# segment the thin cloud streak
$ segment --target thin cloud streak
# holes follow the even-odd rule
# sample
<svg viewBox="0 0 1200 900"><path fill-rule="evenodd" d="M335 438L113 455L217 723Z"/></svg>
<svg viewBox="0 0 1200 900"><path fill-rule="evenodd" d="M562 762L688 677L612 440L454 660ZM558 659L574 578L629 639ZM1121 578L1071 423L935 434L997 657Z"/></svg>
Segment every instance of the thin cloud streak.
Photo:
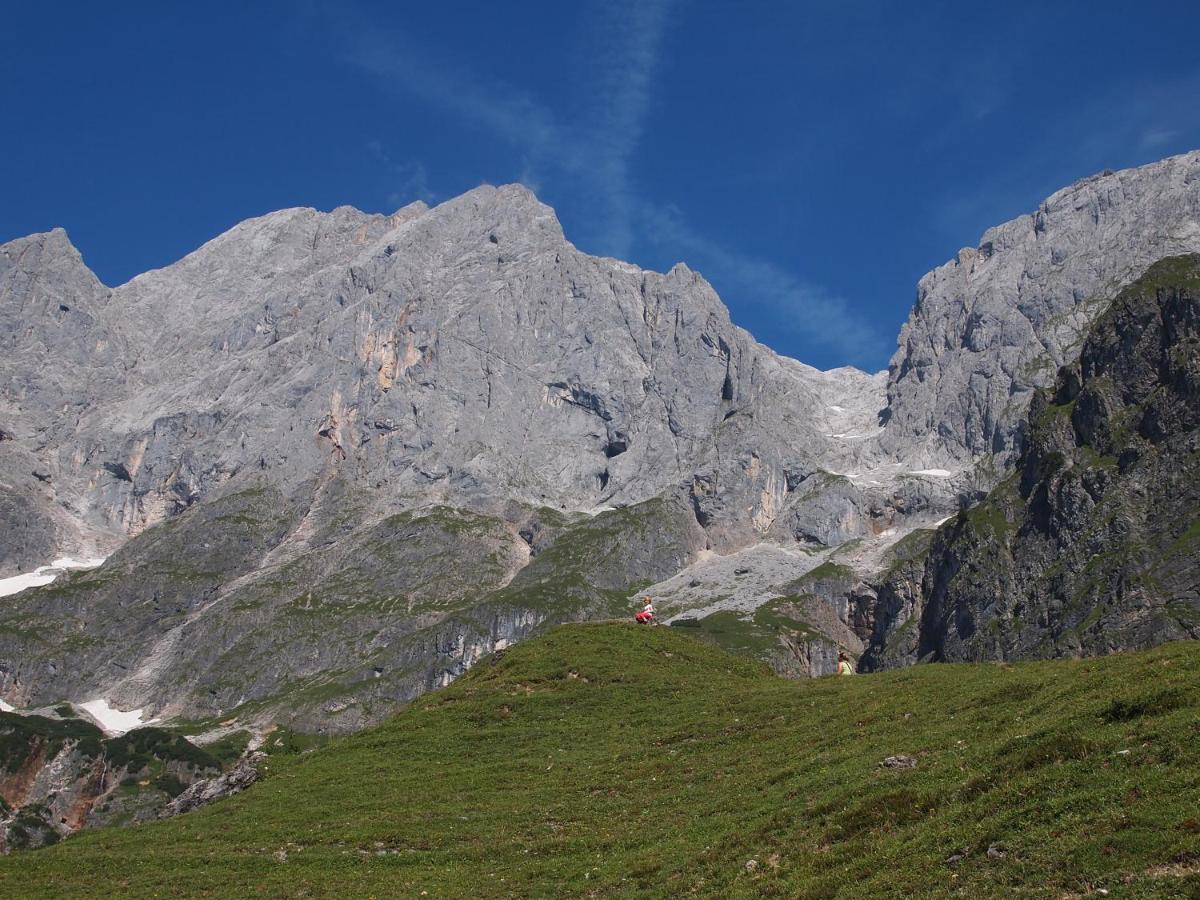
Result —
<svg viewBox="0 0 1200 900"><path fill-rule="evenodd" d="M449 66L435 59L401 34L359 29L349 39L348 61L380 78L384 83L508 142L527 158L522 181L541 182L547 172L569 177L576 190L581 191L603 217L600 252L619 257L628 256L634 240L633 217L636 199L629 164L643 133L661 41L674 0L644 3L631 2L603 7L592 30L596 42L606 50L591 57L589 93L593 102L583 104L583 114L566 126L538 101L516 87L496 79L479 77L464 64Z"/></svg>
<svg viewBox="0 0 1200 900"><path fill-rule="evenodd" d="M855 313L843 299L830 294L821 287L806 283L771 262L735 252L691 230L676 210L642 205L642 213L657 241L676 247L683 247L703 258L717 277L725 276L760 304L770 306L794 333L820 340L834 347L852 363L868 365L884 351L895 348L895 340Z"/></svg>
<svg viewBox="0 0 1200 900"><path fill-rule="evenodd" d="M390 88L410 93L428 104L484 129L538 158L568 149L569 144L548 111L535 100L512 85L492 79L485 81L476 77L466 65L445 66L430 58L401 34L393 32L387 35L374 30L357 32L350 38L347 59L353 64L375 75ZM574 167L573 160L563 159L564 164Z"/></svg>
<svg viewBox="0 0 1200 900"><path fill-rule="evenodd" d="M590 107L580 130L584 145L590 149L590 183L597 195L592 198L606 206L608 218L603 253L623 258L628 256L634 241L634 216L637 200L630 171L631 159L641 141L651 100L653 78L659 65L659 53L664 32L675 4L672 0L641 4L635 1L630 3L605 5L595 31L597 42L608 48L608 52L597 57L592 95L597 101Z"/></svg>
<svg viewBox="0 0 1200 900"><path fill-rule="evenodd" d="M547 181L557 184L569 182L573 195L604 216L599 252L626 260L637 237L696 255L708 269L739 288L739 292L783 317L792 331L835 347L851 362L866 363L891 347L892 339L854 313L845 301L801 280L775 264L739 253L691 229L677 209L660 209L642 200L635 188L630 164L646 128L662 41L676 1L630 2L602 7L591 33L604 48L587 70L590 101L568 125L532 97L511 84L477 75L464 63L448 67L398 33L385 37L375 30L356 32L349 41L348 60L381 80L386 86L411 94L434 107L511 144L523 157L522 183L536 187Z"/></svg>
<svg viewBox="0 0 1200 900"><path fill-rule="evenodd" d="M404 205L415 198L429 205L436 203L437 197L430 188L426 170L423 164L418 161L402 162L395 161L381 141L373 139L367 143L367 151L388 169L393 180L393 189L388 196L388 202L394 207Z"/></svg>
<svg viewBox="0 0 1200 900"><path fill-rule="evenodd" d="M1175 80L1125 85L1074 109L1040 133L1040 140L1028 144L1027 152L1014 157L1006 168L990 170L987 180L974 185L969 192L958 188L944 195L934 207L931 218L950 242L960 247L965 238L982 234L984 229L1033 210L1040 201L1062 187L1107 168L1118 169L1149 163L1172 153L1186 152L1200 145L1200 108L1192 100L1200 94L1200 71Z"/></svg>

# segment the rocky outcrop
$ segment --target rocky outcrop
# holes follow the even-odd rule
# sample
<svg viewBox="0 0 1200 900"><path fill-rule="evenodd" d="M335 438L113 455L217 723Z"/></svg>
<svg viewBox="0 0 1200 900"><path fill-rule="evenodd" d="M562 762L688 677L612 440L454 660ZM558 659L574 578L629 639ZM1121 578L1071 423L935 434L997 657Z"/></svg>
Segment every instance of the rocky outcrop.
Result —
<svg viewBox="0 0 1200 900"><path fill-rule="evenodd" d="M954 467L991 453L1007 458L1020 449L1024 416L1034 392L1051 384L1059 367L1077 356L1081 341L1114 294L1162 257L1200 251L1200 150L1140 168L1100 174L1052 194L1034 212L986 231L977 247L962 249L956 258L923 277L889 369L887 423L882 442L888 449L918 452L925 464Z"/></svg>
<svg viewBox="0 0 1200 900"><path fill-rule="evenodd" d="M261 767L267 757L262 751L255 751L246 755L227 771L211 779L195 782L167 804L160 814L159 818L170 818L240 793L258 780Z"/></svg>
<svg viewBox="0 0 1200 900"><path fill-rule="evenodd" d="M1060 370L1056 385L1036 395L1029 414L1029 438L1016 471L976 506L965 510L938 532L925 559L919 594L914 598L911 568L885 579L875 608L863 607L874 626L872 664L898 665L915 659L970 660L1089 655L1149 646L1173 639L1200 636L1200 255L1163 259L1113 301L1090 332L1078 360Z"/></svg>
<svg viewBox="0 0 1200 900"><path fill-rule="evenodd" d="M865 581L855 584L848 592L849 607L848 624L859 637L863 651L858 661L859 671L871 671L914 664L919 660L920 618L923 607L924 574L929 546L935 534L932 529L917 529L890 548L883 566Z"/></svg>
<svg viewBox="0 0 1200 900"><path fill-rule="evenodd" d="M28 715L0 712L0 852L47 846L84 827L150 820L193 783L207 784L222 770L219 760L180 737L151 727L109 739L93 724L73 717L67 706Z"/></svg>

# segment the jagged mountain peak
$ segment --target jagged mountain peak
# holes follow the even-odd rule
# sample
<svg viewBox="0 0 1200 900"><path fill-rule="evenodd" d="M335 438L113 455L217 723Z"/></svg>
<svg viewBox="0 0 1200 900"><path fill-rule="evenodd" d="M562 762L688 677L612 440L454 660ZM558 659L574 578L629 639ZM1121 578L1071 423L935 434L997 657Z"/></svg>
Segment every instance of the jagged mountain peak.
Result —
<svg viewBox="0 0 1200 900"><path fill-rule="evenodd" d="M793 646L801 670L822 672L834 642L859 642L843 602L855 573L888 565L894 545L950 516L972 493L972 467L1002 471L1030 386L1048 376L1099 310L1100 287L1192 238L1198 192L1187 159L1160 170L1104 177L987 234L987 240L926 277L890 372L870 374L846 367L823 372L772 352L735 325L711 285L683 262L663 274L581 252L567 241L553 211L522 185L483 186L432 207L413 203L390 215L297 208L246 220L180 260L110 291L80 275L69 251L57 254L79 279L1 280L0 311L14 352L0 356L0 516L13 533L38 520L37 538L0 549L0 576L93 546L122 547L112 562L55 597L48 629L100 627L121 653L117 672L103 640L84 652L91 668L65 678L54 650L22 657L20 698L99 693L122 708L210 714L255 697L267 716L295 678L340 678L336 693L379 699L445 682L482 653L554 619L610 611L631 589L650 585L671 609L743 616L791 596L824 631ZM303 699L297 716L367 722L385 707L325 710ZM124 580L149 569L157 575L137 582L137 614L103 622L103 608L129 599ZM253 675L244 691L221 680L229 667ZM47 316L21 316L29 295L42 299ZM314 621L324 622L316 662L308 654ZM242 638L236 625L245 610L257 624ZM261 666L265 646L276 648L280 665Z"/></svg>
<svg viewBox="0 0 1200 900"><path fill-rule="evenodd" d="M914 307L900 334L898 350L890 362L888 391L889 423L883 440L886 450L919 452L929 464L955 466L989 453L1008 460L1020 448L1022 418L1034 391L1050 383L1058 367L1067 361L1110 297L1161 257L1200 251L1200 150L1149 165L1087 178L1050 196L1033 212L987 230L976 247L966 249L919 280Z"/></svg>
<svg viewBox="0 0 1200 900"><path fill-rule="evenodd" d="M170 266L144 273L116 290L64 375L98 369L85 383L63 385L51 401L35 379L26 381L20 402L39 413L34 429L50 444L76 448L46 461L63 502L94 526L133 534L223 486L250 477L278 478L288 492L333 467L356 482L389 487L388 503L493 503L505 498L575 510L644 501L668 490L687 490L697 473L738 472L754 456L753 476L724 475L728 490L749 495L719 517L730 520L719 543L750 541L777 518L787 492L784 469L807 474L820 454L839 458L847 452L822 431L825 407L874 408L879 388L871 379L833 385L828 375L778 356L736 326L710 284L682 263L663 274L582 253L566 241L554 211L522 185L482 186L436 206L408 205L389 217L342 207L329 213L297 207L246 220ZM73 392L84 409L68 423L54 411ZM126 369L110 366L118 350Z"/></svg>
<svg viewBox="0 0 1200 900"><path fill-rule="evenodd" d="M106 288L85 264L81 253L71 240L66 230L60 226L49 231L28 235L0 245L0 279L5 279L9 286L6 291L21 291L21 285L14 283L14 279L20 278L27 286L31 286L33 277L37 275L45 287L55 292L54 282L59 282L64 290L85 290L90 294L102 293Z"/></svg>

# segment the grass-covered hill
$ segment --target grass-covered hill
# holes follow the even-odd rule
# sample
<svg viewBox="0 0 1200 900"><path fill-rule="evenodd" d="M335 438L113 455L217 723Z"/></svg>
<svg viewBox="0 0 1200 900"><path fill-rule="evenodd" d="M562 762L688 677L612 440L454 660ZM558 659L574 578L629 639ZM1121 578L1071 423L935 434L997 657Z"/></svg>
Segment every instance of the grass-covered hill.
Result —
<svg viewBox="0 0 1200 900"><path fill-rule="evenodd" d="M1200 644L1188 642L1098 659L1010 665L929 665L872 676L792 682L672 629L585 624L562 627L483 663L451 687L427 695L380 727L335 741L311 753L271 756L266 779L244 794L172 821L81 833L52 848L12 855L0 861L0 896L675 896L1065 896L1103 889L1127 897L1200 895ZM901 754L917 760L913 768L886 768L881 761Z"/></svg>

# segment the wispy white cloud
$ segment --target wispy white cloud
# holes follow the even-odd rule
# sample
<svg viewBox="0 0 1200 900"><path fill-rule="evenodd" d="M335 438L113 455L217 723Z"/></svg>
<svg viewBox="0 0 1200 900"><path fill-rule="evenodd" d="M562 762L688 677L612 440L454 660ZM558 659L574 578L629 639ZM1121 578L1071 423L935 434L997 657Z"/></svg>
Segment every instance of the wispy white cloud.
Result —
<svg viewBox="0 0 1200 900"><path fill-rule="evenodd" d="M586 182L593 206L605 210L602 253L627 258L633 244L637 193L630 169L632 158L644 134L664 31L676 4L671 0L635 2L603 4L592 26L593 41L601 51L591 56L590 102L584 105L584 114L572 138L585 148Z"/></svg>
<svg viewBox="0 0 1200 900"><path fill-rule="evenodd" d="M649 231L659 242L684 249L705 260L706 272L716 280L729 285L748 302L767 307L777 316L783 328L801 337L818 340L838 350L838 354L852 363L869 366L895 348L895 340L854 311L846 301L821 287L804 281L772 262L733 250L694 231L677 211L642 205L641 210Z"/></svg>
<svg viewBox="0 0 1200 900"><path fill-rule="evenodd" d="M565 148L568 144L549 112L532 97L515 86L498 79L477 77L468 62L459 60L447 62L437 59L399 32L386 32L376 29L355 28L348 34L346 54L349 61L375 75L390 88L414 95L431 106L457 117L537 156Z"/></svg>
<svg viewBox="0 0 1200 900"><path fill-rule="evenodd" d="M1146 149L1155 149L1168 145L1179 136L1179 131L1175 129L1151 128L1143 133L1139 141L1139 146Z"/></svg>
<svg viewBox="0 0 1200 900"><path fill-rule="evenodd" d="M1087 165L1096 169L1149 162L1163 155L1195 149L1200 143L1200 68L1194 68L1191 73L1177 78L1145 81L1132 80L1080 106L1060 123L1061 134L1053 135L1070 154L1080 157Z"/></svg>
<svg viewBox="0 0 1200 900"><path fill-rule="evenodd" d="M648 127L663 38L678 7L676 0L626 1L595 6L588 28L590 42L583 71L584 97L569 116L558 116L528 92L499 78L482 76L466 60L441 60L426 46L419 46L402 34L384 34L377 29L356 29L348 42L347 58L395 90L405 92L515 148L523 159L521 181L535 190L548 182L590 209L599 226L592 245L603 254L627 259L637 238L643 239L689 256L747 302L769 307L795 334L833 346L848 360L869 364L891 348L892 341L859 315L842 299L800 279L777 265L733 249L691 228L678 209L657 207L643 199L632 170L635 155Z"/></svg>
<svg viewBox="0 0 1200 900"><path fill-rule="evenodd" d="M588 31L593 45L587 54L587 96L570 117L561 120L529 93L501 79L479 76L466 60L442 60L401 33L355 28L349 40L347 55L351 62L377 76L394 89L416 96L431 106L507 142L526 158L522 181L539 183L550 177L569 177L573 190L595 210L600 253L627 257L634 239L633 218L636 194L629 165L643 135L663 33L676 0L626 1L596 6Z"/></svg>

